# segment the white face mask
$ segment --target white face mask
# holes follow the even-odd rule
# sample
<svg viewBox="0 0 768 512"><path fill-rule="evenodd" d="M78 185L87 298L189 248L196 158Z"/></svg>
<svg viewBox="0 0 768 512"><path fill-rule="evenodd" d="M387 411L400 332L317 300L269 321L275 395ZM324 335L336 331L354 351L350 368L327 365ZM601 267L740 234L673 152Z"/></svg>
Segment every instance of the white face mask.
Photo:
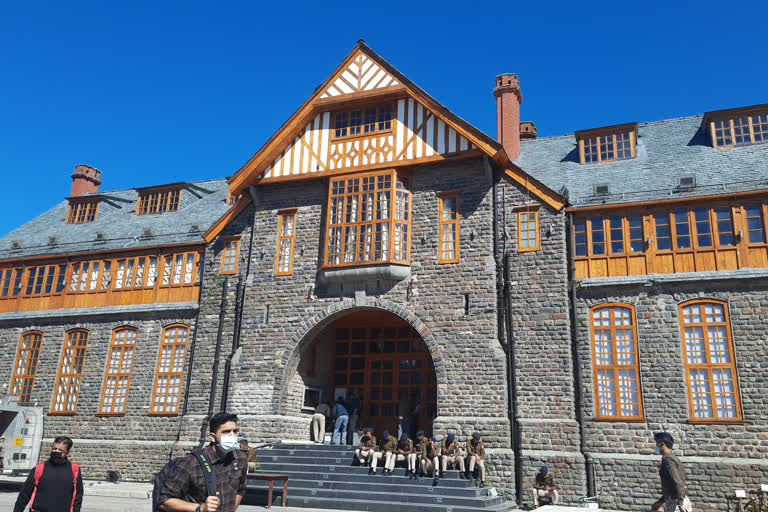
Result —
<svg viewBox="0 0 768 512"><path fill-rule="evenodd" d="M217 445L220 450L226 453L230 452L238 448L238 436L233 436L225 435L220 437L220 441Z"/></svg>
<svg viewBox="0 0 768 512"><path fill-rule="evenodd" d="M660 455L660 446L658 445L656 445L654 449L654 453L658 455L659 453Z"/></svg>

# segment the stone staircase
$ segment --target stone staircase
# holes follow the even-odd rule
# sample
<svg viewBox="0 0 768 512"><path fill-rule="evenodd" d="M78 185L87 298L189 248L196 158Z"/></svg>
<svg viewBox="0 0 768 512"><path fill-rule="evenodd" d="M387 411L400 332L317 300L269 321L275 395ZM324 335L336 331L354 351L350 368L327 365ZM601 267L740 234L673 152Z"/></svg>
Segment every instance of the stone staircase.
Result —
<svg viewBox="0 0 768 512"><path fill-rule="evenodd" d="M432 486L432 479L409 480L405 475L406 470L399 462L391 476L383 476L383 460L374 476L368 474L369 468L358 466L354 458L354 447L307 444L280 443L271 448L258 450L259 472L289 474L287 506L294 507L383 512L427 511L444 512L510 511L517 509L513 500L504 502L502 496L491 496L489 488L477 488L472 481L460 479L457 471L448 470L446 478L440 479L438 486ZM250 482L244 504L265 506L267 498L268 482ZM275 482L273 494L273 504L279 507L282 497L282 482Z"/></svg>

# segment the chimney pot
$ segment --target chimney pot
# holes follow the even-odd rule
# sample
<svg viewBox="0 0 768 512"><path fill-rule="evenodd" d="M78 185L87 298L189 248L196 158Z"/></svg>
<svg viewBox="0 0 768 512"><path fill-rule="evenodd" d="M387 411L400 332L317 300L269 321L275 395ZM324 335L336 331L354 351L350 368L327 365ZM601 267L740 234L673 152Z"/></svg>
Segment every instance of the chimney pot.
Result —
<svg viewBox="0 0 768 512"><path fill-rule="evenodd" d="M524 121L520 123L520 138L524 140L533 139L537 139L537 129L534 122L530 121Z"/></svg>
<svg viewBox="0 0 768 512"><path fill-rule="evenodd" d="M71 190L70 197L76 197L85 194L98 192L98 188L101 183L100 178L101 171L93 167L83 164L77 164L71 177L73 181Z"/></svg>
<svg viewBox="0 0 768 512"><path fill-rule="evenodd" d="M510 160L514 160L519 156L520 148L520 105L522 101L522 95L518 76L513 73L505 73L496 76L496 86L493 91L497 104L497 139L503 146Z"/></svg>

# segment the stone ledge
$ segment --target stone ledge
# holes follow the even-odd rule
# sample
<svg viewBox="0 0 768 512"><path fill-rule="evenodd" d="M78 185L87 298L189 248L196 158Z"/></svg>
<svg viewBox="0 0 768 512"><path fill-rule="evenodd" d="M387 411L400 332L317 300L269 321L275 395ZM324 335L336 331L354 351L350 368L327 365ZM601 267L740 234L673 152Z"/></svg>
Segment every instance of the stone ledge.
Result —
<svg viewBox="0 0 768 512"><path fill-rule="evenodd" d="M199 306L197 301L183 302L159 303L140 305L107 306L88 308L74 308L46 310L0 313L0 322L14 320L38 319L53 320L61 320L73 317L89 317L110 315L141 314L164 312L179 312L183 311L198 312Z"/></svg>
<svg viewBox="0 0 768 512"><path fill-rule="evenodd" d="M743 465L751 465L768 466L768 459L760 458L714 457L677 455L682 462L705 464L720 464ZM647 455L619 453L602 453L588 452L593 459L608 459L638 461L645 461L657 463L661 460L659 455Z"/></svg>
<svg viewBox="0 0 768 512"><path fill-rule="evenodd" d="M736 270L731 270L696 272L690 272L667 274L654 274L625 276L590 278L581 279L575 281L579 287L584 288L623 285L652 285L658 283L691 282L708 281L768 278L768 268L743 268Z"/></svg>

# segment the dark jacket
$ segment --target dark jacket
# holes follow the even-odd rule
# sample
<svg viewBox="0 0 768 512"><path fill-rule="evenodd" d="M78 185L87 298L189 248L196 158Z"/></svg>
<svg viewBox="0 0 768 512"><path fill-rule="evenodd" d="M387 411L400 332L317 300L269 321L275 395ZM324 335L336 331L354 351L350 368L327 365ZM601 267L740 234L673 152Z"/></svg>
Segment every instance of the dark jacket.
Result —
<svg viewBox="0 0 768 512"><path fill-rule="evenodd" d="M471 455L480 456L481 458L485 457L485 452L484 447L482 441L477 441L476 445L473 439L467 441L466 450L467 448L467 455Z"/></svg>
<svg viewBox="0 0 768 512"><path fill-rule="evenodd" d="M551 488L555 488L554 483L552 475L548 472L545 476L538 472L535 477L534 487L538 489L543 489L548 487Z"/></svg>
<svg viewBox="0 0 768 512"><path fill-rule="evenodd" d="M684 498L687 494L684 468L679 460L674 454L670 452L662 457L661 463L659 469L659 474L661 479L662 493L665 498L675 498L680 499Z"/></svg>
<svg viewBox="0 0 768 512"><path fill-rule="evenodd" d="M397 439L391 435L386 438L382 439L380 443L380 450L383 452L393 452L397 443Z"/></svg>
<svg viewBox="0 0 768 512"><path fill-rule="evenodd" d="M334 405L333 414L333 418L337 418L341 416L349 416L349 406L343 401L339 401Z"/></svg>
<svg viewBox="0 0 768 512"><path fill-rule="evenodd" d="M397 453L408 454L413 453L414 451L413 441L409 439L405 441L398 441L396 447Z"/></svg>
<svg viewBox="0 0 768 512"><path fill-rule="evenodd" d="M370 436L366 435L361 438L359 448L364 449L375 449L377 444L375 436Z"/></svg>
<svg viewBox="0 0 768 512"><path fill-rule="evenodd" d="M55 465L45 461L43 473L40 479L34 501L29 507L36 512L69 512L72 505L73 492L75 488L73 484L72 464L68 461L62 465ZM30 472L17 498L13 512L23 512L30 500L35 486L34 467ZM72 510L77 512L81 510L83 492L82 475L80 474L77 479L76 487L76 496Z"/></svg>

